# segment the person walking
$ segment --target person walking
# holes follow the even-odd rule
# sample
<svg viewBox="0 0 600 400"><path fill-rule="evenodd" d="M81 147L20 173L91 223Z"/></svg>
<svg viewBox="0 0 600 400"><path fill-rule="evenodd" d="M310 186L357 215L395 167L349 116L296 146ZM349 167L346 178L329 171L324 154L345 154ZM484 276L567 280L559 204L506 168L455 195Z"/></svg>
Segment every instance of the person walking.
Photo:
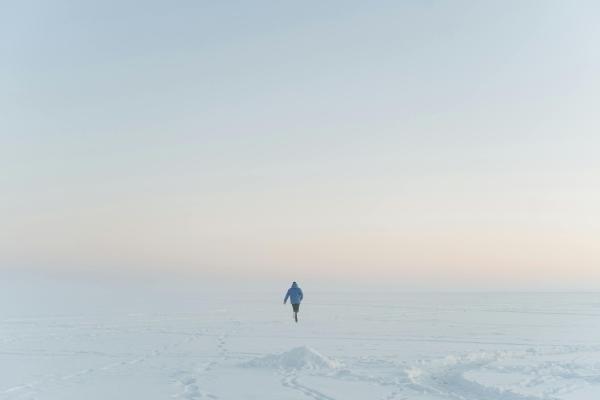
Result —
<svg viewBox="0 0 600 400"><path fill-rule="evenodd" d="M298 316L299 308L300 304L303 299L303 293L301 289L296 282L293 282L291 287L288 290L284 299L284 304L286 304L289 297L292 306L294 315L295 322L298 323Z"/></svg>

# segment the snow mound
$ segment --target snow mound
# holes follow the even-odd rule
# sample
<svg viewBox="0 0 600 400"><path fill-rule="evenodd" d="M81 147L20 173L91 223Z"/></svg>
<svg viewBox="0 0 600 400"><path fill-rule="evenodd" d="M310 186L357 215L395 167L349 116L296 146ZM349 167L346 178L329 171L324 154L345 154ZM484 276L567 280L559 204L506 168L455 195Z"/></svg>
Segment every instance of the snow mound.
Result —
<svg viewBox="0 0 600 400"><path fill-rule="evenodd" d="M294 370L309 369L313 370L322 369L335 369L339 367L340 363L321 354L315 350L309 347L301 346L280 354L274 354L254 359L244 364L245 367L272 368Z"/></svg>

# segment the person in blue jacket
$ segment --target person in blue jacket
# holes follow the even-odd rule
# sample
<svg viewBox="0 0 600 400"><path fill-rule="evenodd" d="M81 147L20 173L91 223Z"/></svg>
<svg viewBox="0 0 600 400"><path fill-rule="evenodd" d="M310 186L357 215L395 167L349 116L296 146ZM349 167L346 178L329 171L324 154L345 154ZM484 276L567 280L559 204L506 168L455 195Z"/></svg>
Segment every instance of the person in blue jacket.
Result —
<svg viewBox="0 0 600 400"><path fill-rule="evenodd" d="M288 290L284 299L284 304L286 304L289 297L293 309L295 322L298 323L298 316L299 308L300 304L303 299L303 293L301 289L296 282L293 282L291 287Z"/></svg>

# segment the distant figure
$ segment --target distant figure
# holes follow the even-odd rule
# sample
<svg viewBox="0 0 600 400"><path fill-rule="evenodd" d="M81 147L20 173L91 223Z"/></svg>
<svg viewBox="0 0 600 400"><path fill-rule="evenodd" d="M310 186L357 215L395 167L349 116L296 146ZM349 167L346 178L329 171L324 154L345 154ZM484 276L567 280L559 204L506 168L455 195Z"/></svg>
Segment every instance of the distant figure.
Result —
<svg viewBox="0 0 600 400"><path fill-rule="evenodd" d="M287 291L284 301L284 305L289 298L293 308L294 316L296 323L298 322L298 316L299 308L300 304L303 299L303 293L300 287L298 287L297 283L293 282L291 287Z"/></svg>

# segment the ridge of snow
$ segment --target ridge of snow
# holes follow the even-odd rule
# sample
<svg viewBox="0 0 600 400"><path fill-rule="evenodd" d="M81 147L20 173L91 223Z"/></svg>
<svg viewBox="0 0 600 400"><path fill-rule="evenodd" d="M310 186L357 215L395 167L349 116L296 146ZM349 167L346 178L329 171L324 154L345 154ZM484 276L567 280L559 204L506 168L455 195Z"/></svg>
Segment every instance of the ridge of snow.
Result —
<svg viewBox="0 0 600 400"><path fill-rule="evenodd" d="M340 363L323 355L314 349L306 346L300 346L283 353L266 355L249 361L243 364L244 367L271 368L294 370L311 369L309 370L328 369L335 369L339 367Z"/></svg>

